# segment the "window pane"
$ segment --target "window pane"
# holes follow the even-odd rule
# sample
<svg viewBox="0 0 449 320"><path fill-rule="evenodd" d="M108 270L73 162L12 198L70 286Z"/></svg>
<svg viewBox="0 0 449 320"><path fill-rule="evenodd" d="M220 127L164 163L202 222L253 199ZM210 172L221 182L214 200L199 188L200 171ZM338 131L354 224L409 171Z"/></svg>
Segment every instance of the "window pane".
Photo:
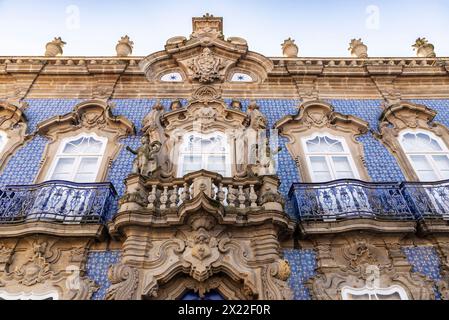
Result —
<svg viewBox="0 0 449 320"><path fill-rule="evenodd" d="M449 160L448 156L444 155L434 155L433 158L436 164L442 178L443 179L449 179Z"/></svg>
<svg viewBox="0 0 449 320"><path fill-rule="evenodd" d="M430 135L422 133L414 134L416 133L406 133L402 139L402 143L403 147L406 152L425 152L438 151L442 151L442 149L438 142L434 139L432 139Z"/></svg>
<svg viewBox="0 0 449 320"><path fill-rule="evenodd" d="M93 158L92 157L88 158L82 158L80 164L79 168L77 173L97 173L98 168L97 167L98 162L99 158L97 157Z"/></svg>
<svg viewBox="0 0 449 320"><path fill-rule="evenodd" d="M311 166L312 170L312 178L314 182L324 182L331 181L332 177L328 166L325 157L313 156L314 157L310 157Z"/></svg>
<svg viewBox="0 0 449 320"><path fill-rule="evenodd" d="M59 158L52 175L50 179L53 180L66 180L70 179L71 175L73 174L74 168L75 158Z"/></svg>
<svg viewBox="0 0 449 320"><path fill-rule="evenodd" d="M333 153L337 153L344 152L343 144L339 141L325 136L323 137L317 137L313 139L306 142L308 152Z"/></svg>
<svg viewBox="0 0 449 320"><path fill-rule="evenodd" d="M75 175L74 181L77 182L87 183L91 182L95 182L98 171L98 167L97 166L99 158L98 157L92 158L94 157L90 157L88 158L82 158L79 165L78 170Z"/></svg>
<svg viewBox="0 0 449 320"><path fill-rule="evenodd" d="M410 156L413 167L415 170L418 176L421 181L434 181L438 180L437 176L431 166L426 156L422 155L414 155Z"/></svg>
<svg viewBox="0 0 449 320"><path fill-rule="evenodd" d="M344 156L341 156L337 157L332 157L333 163L335 170L336 179L348 179L355 178L354 174L350 165L350 163L348 157Z"/></svg>
<svg viewBox="0 0 449 320"><path fill-rule="evenodd" d="M94 154L98 154L101 152L103 144L102 142L97 140L92 137L83 137L76 140L68 142L65 146L63 152L63 153L76 154L88 154L86 153Z"/></svg>
<svg viewBox="0 0 449 320"><path fill-rule="evenodd" d="M202 169L202 156L200 155L185 155L183 160L183 175L193 172L198 171Z"/></svg>
<svg viewBox="0 0 449 320"><path fill-rule="evenodd" d="M226 157L224 156L209 156L207 160L207 170L214 172L216 172L222 175L226 175Z"/></svg>

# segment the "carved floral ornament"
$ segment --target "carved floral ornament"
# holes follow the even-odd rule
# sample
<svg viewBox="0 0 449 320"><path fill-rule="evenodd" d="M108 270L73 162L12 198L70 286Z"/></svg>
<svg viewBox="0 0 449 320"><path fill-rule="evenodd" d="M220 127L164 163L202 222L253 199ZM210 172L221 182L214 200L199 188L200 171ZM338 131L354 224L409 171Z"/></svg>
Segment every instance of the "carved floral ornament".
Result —
<svg viewBox="0 0 449 320"><path fill-rule="evenodd" d="M322 300L342 300L345 295L345 291L375 293L389 297L394 292L403 292L402 299L417 300L434 300L433 282L424 276L413 272L405 256L401 250L401 246L394 239L391 243L387 241L382 244L376 244L373 238L348 237L344 239L327 240L323 239L317 241L318 274L307 282L314 299Z"/></svg>
<svg viewBox="0 0 449 320"><path fill-rule="evenodd" d="M88 300L100 288L90 279L80 274L81 267L80 263L85 260L84 258L78 261L71 259L68 260L74 264L70 267L66 267L65 261L60 264L63 255L63 251L68 251L68 255L72 257L77 255L80 250L79 248L63 248L57 245L57 240L48 239L44 240L34 239L27 239L26 251L21 250L19 251L14 247L7 247L3 244L0 244L0 294L10 296L46 296L49 292L53 298L68 300ZM65 269L61 270L61 264Z"/></svg>
<svg viewBox="0 0 449 320"><path fill-rule="evenodd" d="M386 108L383 112L379 120L379 134L376 135L396 157L407 178L413 180L418 180L416 174L400 144L399 139L399 135L403 130L410 129L422 129L433 133L440 138L448 145L449 139L449 130L442 124L433 121L437 112L423 105L413 103L405 101L401 101Z"/></svg>
<svg viewBox="0 0 449 320"><path fill-rule="evenodd" d="M24 141L25 140L27 125L27 119L23 111L27 108L26 102L4 101L0 103L0 131L4 134L5 143L0 150L0 167L4 167L4 164L7 160Z"/></svg>
<svg viewBox="0 0 449 320"><path fill-rule="evenodd" d="M244 240L233 237L231 232L212 215L201 211L190 214L184 226L177 229L176 234L172 239L154 240L147 254L148 258L145 262L146 269L139 272L135 267L121 263L111 267L109 275L112 285L108 291L107 298L111 300L125 300L143 297L147 299L178 299L184 292L184 288L190 288L203 294L212 289L216 289L224 296L231 299L290 299L292 294L287 282L291 272L287 262L280 259L268 265L256 267L250 265L250 261L254 260L254 250L249 239ZM264 292L259 285L257 269L261 269ZM138 287L142 290L137 292Z"/></svg>
<svg viewBox="0 0 449 320"><path fill-rule="evenodd" d="M347 143L361 177L364 180L369 181L369 176L365 164L363 147L355 138L369 132L369 123L352 115L345 115L335 111L332 105L319 100L305 102L299 106L299 111L297 115L287 116L278 121L275 125L275 129L279 130L280 135L289 138L287 148L292 156L296 161L303 179L307 181L311 181L309 170L307 170L305 162L305 153L303 149L301 140L318 132L325 132L337 137L343 137Z"/></svg>

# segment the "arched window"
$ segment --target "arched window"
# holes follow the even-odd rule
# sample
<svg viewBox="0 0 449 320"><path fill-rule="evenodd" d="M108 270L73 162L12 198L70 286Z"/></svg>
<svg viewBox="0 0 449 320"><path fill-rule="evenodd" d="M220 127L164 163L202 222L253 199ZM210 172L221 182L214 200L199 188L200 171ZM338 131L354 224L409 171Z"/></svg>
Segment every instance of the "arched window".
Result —
<svg viewBox="0 0 449 320"><path fill-rule="evenodd" d="M306 159L312 181L313 182L326 182L341 179L359 179L359 174L354 163L352 156L343 138L335 137L328 134L316 134L311 137L305 138L303 140L303 146L305 151Z"/></svg>
<svg viewBox="0 0 449 320"><path fill-rule="evenodd" d="M441 139L433 134L433 133L422 130L407 130L400 133L400 143L406 155L418 177L422 181L426 181L428 182L449 179L449 150Z"/></svg>
<svg viewBox="0 0 449 320"><path fill-rule="evenodd" d="M63 140L54 159L46 180L60 180L84 183L95 182L98 174L99 169L105 149L107 140L106 138L101 138L94 134L82 134L74 138L67 138Z"/></svg>
<svg viewBox="0 0 449 320"><path fill-rule="evenodd" d="M245 73L241 73L237 72L232 75L231 82L252 82L254 81L252 77L249 75Z"/></svg>
<svg viewBox="0 0 449 320"><path fill-rule="evenodd" d="M182 82L183 80L182 75L178 72L172 72L167 74L166 74L162 76L160 80L163 82Z"/></svg>
<svg viewBox="0 0 449 320"><path fill-rule="evenodd" d="M7 135L4 131L0 130L0 154L4 149L4 148L6 145L8 141Z"/></svg>
<svg viewBox="0 0 449 320"><path fill-rule="evenodd" d="M184 139L179 151L178 172L178 176L183 176L189 173L205 169L219 174L226 177L231 176L231 171L230 150L228 140L226 135L221 133L215 133L206 135L198 133L189 133L184 136Z"/></svg>

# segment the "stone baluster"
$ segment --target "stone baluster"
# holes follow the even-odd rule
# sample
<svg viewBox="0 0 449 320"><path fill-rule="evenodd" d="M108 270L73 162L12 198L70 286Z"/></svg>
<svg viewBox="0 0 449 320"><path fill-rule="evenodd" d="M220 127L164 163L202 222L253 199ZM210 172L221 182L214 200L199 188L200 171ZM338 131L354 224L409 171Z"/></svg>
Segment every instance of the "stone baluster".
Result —
<svg viewBox="0 0 449 320"><path fill-rule="evenodd" d="M257 200L258 198L254 188L254 185L250 185L250 192L249 196L250 202L250 206L254 208L255 207L257 207Z"/></svg>
<svg viewBox="0 0 449 320"><path fill-rule="evenodd" d="M155 205L157 197L156 192L156 185L152 185L152 188L150 193L148 197L148 204L147 208L153 210L155 209Z"/></svg>
<svg viewBox="0 0 449 320"><path fill-rule="evenodd" d="M238 189L238 200L240 205L239 206L240 209L244 209L245 208L245 204L246 198L245 194L243 190L243 186L239 186Z"/></svg>
<svg viewBox="0 0 449 320"><path fill-rule="evenodd" d="M167 203L169 199L168 194L168 187L166 186L165 185L163 193L161 195L160 200L161 206L160 204L160 209L163 210L167 208Z"/></svg>
<svg viewBox="0 0 449 320"><path fill-rule="evenodd" d="M186 183L184 183L183 190L181 194L181 200L183 203L189 200L190 200L190 198L189 185Z"/></svg>
<svg viewBox="0 0 449 320"><path fill-rule="evenodd" d="M217 199L220 203L224 205L225 196L225 192L223 188L223 184L221 183L220 182L218 189L217 195Z"/></svg>
<svg viewBox="0 0 449 320"><path fill-rule="evenodd" d="M229 206L231 207L235 207L235 203L236 197L234 193L233 185L231 183L228 187L228 191L227 200Z"/></svg>
<svg viewBox="0 0 449 320"><path fill-rule="evenodd" d="M172 208L176 208L179 199L178 192L178 186L175 185L171 193L170 198L170 207Z"/></svg>

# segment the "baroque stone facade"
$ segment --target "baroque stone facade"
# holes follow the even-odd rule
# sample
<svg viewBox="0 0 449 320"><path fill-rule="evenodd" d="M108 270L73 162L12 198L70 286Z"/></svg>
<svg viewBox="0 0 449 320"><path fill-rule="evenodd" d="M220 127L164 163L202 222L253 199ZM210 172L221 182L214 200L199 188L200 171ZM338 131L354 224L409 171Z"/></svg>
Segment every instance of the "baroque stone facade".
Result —
<svg viewBox="0 0 449 320"><path fill-rule="evenodd" d="M367 57L367 46L359 39L351 40L351 58L300 58L298 47L290 37L282 46L284 57L269 58L250 50L245 39L223 35L223 19L207 15L193 19L192 35L169 38L162 50L144 57L132 57L133 42L125 35L116 47L117 57L63 57L61 37L47 44L45 58L0 57L0 299L137 300L178 299L215 297L240 300L449 299L449 130L449 59L435 57L432 45L420 38L414 46L418 56L391 59Z"/></svg>

